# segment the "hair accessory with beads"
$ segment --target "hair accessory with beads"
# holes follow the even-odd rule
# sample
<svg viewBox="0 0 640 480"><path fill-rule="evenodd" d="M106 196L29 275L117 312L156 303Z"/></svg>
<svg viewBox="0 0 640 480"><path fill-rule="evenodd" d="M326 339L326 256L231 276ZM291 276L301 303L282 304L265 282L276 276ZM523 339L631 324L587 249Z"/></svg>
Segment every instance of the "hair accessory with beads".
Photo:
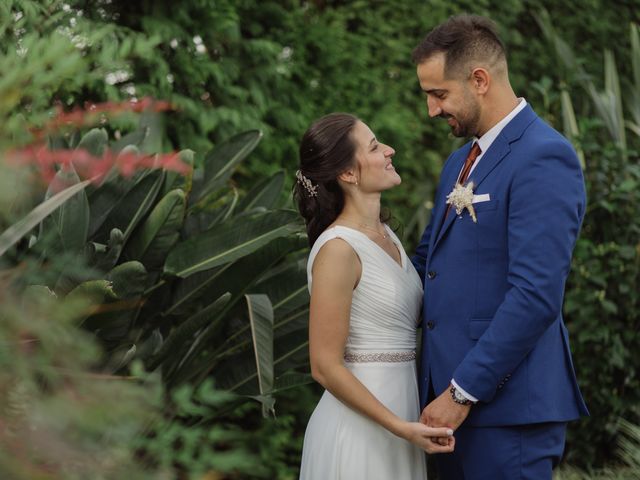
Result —
<svg viewBox="0 0 640 480"><path fill-rule="evenodd" d="M307 190L308 194L312 197L317 197L317 192L318 186L313 184L300 170L296 170L296 177L299 183Z"/></svg>

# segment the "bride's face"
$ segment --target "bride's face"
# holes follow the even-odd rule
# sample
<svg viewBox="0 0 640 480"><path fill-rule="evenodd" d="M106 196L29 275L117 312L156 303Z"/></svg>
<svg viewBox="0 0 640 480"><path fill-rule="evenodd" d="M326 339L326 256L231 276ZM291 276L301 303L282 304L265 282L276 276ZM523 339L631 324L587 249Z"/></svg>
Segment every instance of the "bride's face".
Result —
<svg viewBox="0 0 640 480"><path fill-rule="evenodd" d="M380 192L400 184L401 180L392 163L392 158L396 151L390 146L378 141L373 133L367 125L362 122L358 121L354 127L352 133L352 137L356 144L356 157L359 173L358 178L359 189L364 192Z"/></svg>

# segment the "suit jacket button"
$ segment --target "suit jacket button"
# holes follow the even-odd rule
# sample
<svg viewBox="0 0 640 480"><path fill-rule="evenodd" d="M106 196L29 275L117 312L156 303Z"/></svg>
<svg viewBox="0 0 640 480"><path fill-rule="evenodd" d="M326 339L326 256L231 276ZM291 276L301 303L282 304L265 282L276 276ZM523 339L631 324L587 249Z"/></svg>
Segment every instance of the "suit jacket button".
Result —
<svg viewBox="0 0 640 480"><path fill-rule="evenodd" d="M432 321L428 321L426 324L427 328L430 330L432 330L434 327L434 323Z"/></svg>
<svg viewBox="0 0 640 480"><path fill-rule="evenodd" d="M427 274L428 279L434 279L437 275L438 274L434 271L429 271Z"/></svg>

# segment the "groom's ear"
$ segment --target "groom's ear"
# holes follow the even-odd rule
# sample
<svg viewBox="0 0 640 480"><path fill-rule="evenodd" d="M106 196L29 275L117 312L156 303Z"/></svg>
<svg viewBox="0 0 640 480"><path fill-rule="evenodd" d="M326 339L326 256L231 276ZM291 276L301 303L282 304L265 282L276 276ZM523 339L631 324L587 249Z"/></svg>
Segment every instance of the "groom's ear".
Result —
<svg viewBox="0 0 640 480"><path fill-rule="evenodd" d="M487 70L481 67L477 67L472 71L470 79L473 87L478 94L482 95L486 94L489 88L491 81L491 76Z"/></svg>

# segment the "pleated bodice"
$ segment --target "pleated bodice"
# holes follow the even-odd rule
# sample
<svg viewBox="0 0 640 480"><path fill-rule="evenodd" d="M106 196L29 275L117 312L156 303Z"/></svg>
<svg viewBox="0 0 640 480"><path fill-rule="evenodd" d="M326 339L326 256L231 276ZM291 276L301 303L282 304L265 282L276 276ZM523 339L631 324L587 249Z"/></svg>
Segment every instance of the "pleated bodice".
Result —
<svg viewBox="0 0 640 480"><path fill-rule="evenodd" d="M362 266L362 272L360 280L353 292L348 339L346 345L346 352L379 351L399 351L416 350L416 329L420 313L423 294L421 281L395 233L385 224L385 228L398 248L402 265L398 264L391 256L365 234L357 230L348 227L337 225L326 230L318 237L310 253L307 267L308 283L310 291L312 284L312 268L315 257L324 244L331 239L339 238L347 242L354 250L358 256Z"/></svg>

